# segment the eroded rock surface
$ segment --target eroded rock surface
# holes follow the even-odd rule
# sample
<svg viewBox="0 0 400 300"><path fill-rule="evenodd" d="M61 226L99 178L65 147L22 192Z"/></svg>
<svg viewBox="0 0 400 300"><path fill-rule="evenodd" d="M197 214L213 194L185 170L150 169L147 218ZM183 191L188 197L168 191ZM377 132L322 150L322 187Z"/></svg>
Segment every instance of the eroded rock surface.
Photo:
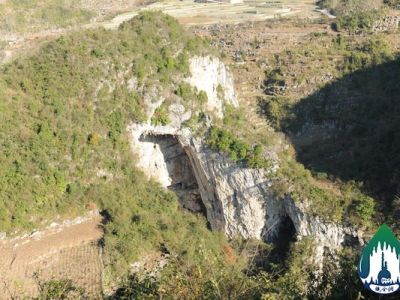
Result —
<svg viewBox="0 0 400 300"><path fill-rule="evenodd" d="M350 240L362 244L361 234L349 227L325 221L319 217L308 213L306 200L302 203L295 202L290 197L278 198L271 188L273 175L279 167L279 161L274 153L266 153L272 163L269 169L251 169L233 161L224 154L217 153L209 148L204 139L195 137L189 128L182 127L182 123L191 117L191 112L176 104L174 109L170 110L171 124L166 126L154 126L150 124L132 124L129 128L132 137L131 144L134 152L138 154L138 164L148 176L158 181L164 186L176 191L183 207L196 212L203 212L213 230L223 231L229 237L238 236L273 241L277 239L289 239L284 232L288 226L294 228L296 238L312 237L316 243L316 261L322 263L325 250L334 251ZM192 73L192 78L202 79L207 69L206 63L211 63L219 68L216 75L206 83L194 81L200 91L203 87L207 90L209 105L217 114L223 113L224 104L222 99L214 98L214 88L223 82L222 78L230 78L222 64L210 58L204 58L191 63L197 71ZM233 105L237 104L233 90L230 100ZM234 83L229 83L227 91L232 87Z"/></svg>
<svg viewBox="0 0 400 300"><path fill-rule="evenodd" d="M193 57L190 61L190 68L191 76L186 80L189 84L195 87L200 91L205 91L208 97L207 108L221 118L223 117L223 110L224 102L236 107L239 105L235 94L233 77L229 72L226 66L218 59L210 56L204 57ZM220 96L222 96L222 100Z"/></svg>

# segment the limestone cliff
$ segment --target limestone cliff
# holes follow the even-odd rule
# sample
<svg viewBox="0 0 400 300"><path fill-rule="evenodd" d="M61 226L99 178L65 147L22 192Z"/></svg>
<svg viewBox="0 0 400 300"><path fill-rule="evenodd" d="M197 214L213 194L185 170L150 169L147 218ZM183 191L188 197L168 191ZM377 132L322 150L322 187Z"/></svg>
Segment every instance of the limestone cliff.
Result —
<svg viewBox="0 0 400 300"><path fill-rule="evenodd" d="M223 115L223 110L224 102L232 105L236 107L238 106L238 102L235 93L232 75L229 72L223 63L219 59L209 56L204 57L195 57L190 60L190 69L191 75L187 80L187 82L201 91L205 91L208 97L207 108L221 118ZM222 99L220 99L219 90L222 92Z"/></svg>
<svg viewBox="0 0 400 300"><path fill-rule="evenodd" d="M321 218L308 213L307 202L297 203L289 197L278 198L272 190L272 175L280 165L273 153L267 153L273 163L269 170L251 169L232 161L225 155L212 151L202 138L195 137L189 128L182 127L182 123L191 117L191 112L176 103L170 111L171 124L166 126L154 126L150 124L132 124L129 128L132 137L131 142L133 151L138 154L138 165L146 174L177 193L183 207L196 212L204 212L212 229L225 232L228 237L239 236L266 240L285 239L282 229L288 221L294 229L297 240L309 236L313 238L318 246L316 250L317 255L316 259L321 262L325 249L337 249L349 240L361 243L360 234L352 228L338 224L326 222ZM189 81L199 89L205 88L208 95L209 107L218 114L223 112L223 101L214 94L214 88L224 82L224 91L230 91L224 101L237 106L237 102L233 87L233 82L227 70L219 60L211 58L196 58L191 63L192 76ZM206 84L202 81L206 70L212 70Z"/></svg>

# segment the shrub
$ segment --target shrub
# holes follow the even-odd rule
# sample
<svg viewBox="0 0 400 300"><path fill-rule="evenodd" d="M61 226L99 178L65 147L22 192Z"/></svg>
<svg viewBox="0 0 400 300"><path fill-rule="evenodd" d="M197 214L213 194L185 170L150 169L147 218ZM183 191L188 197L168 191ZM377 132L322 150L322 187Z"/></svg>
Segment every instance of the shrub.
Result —
<svg viewBox="0 0 400 300"><path fill-rule="evenodd" d="M269 167L269 163L267 159L265 159L264 154L263 147L260 145L255 145L253 148L248 144L242 141L237 138L227 130L215 127L212 127L209 136L207 140L208 144L214 149L228 154L230 158L234 161L241 161L245 162L248 167L253 168L265 168Z"/></svg>
<svg viewBox="0 0 400 300"><path fill-rule="evenodd" d="M353 14L341 16L337 18L335 22L332 25L333 29L337 31L347 30L350 33L358 33L367 31L371 31L373 25L380 17L380 13L375 11L371 12L367 11L368 12L358 12Z"/></svg>
<svg viewBox="0 0 400 300"><path fill-rule="evenodd" d="M185 82L181 82L175 92L175 94L181 97L185 102L189 102L192 101L195 95L194 90L193 92L193 87L189 84Z"/></svg>
<svg viewBox="0 0 400 300"><path fill-rule="evenodd" d="M362 221L364 225L369 225L372 219L372 217L375 212L375 200L372 198L365 195L359 195L353 202L354 208L357 215Z"/></svg>
<svg viewBox="0 0 400 300"><path fill-rule="evenodd" d="M343 66L346 71L354 71L374 65L381 64L393 58L392 51L388 43L384 37L380 36L372 37L372 38L365 42L349 54L345 55L345 60Z"/></svg>
<svg viewBox="0 0 400 300"><path fill-rule="evenodd" d="M259 105L263 110L266 116L268 121L276 128L281 130L285 128L286 124L290 119L293 104L292 104L290 99L286 97L278 96L273 96L275 97L270 97L263 99L259 101Z"/></svg>
<svg viewBox="0 0 400 300"><path fill-rule="evenodd" d="M135 274L131 275L120 283L120 286L116 292L112 295L111 299L146 299L151 296L155 297L158 295L159 283L156 278L149 276L144 277L146 278L141 279Z"/></svg>
<svg viewBox="0 0 400 300"><path fill-rule="evenodd" d="M97 58L100 58L104 56L104 54L102 50L98 49L93 49L91 52L91 54Z"/></svg>
<svg viewBox="0 0 400 300"><path fill-rule="evenodd" d="M38 284L39 292L39 296L33 299L39 300L68 299L88 299L85 290L76 286L70 279L54 279L47 281L40 280L36 274L35 278Z"/></svg>
<svg viewBox="0 0 400 300"><path fill-rule="evenodd" d="M243 128L247 123L246 124L246 119L244 113L244 111L233 106L229 104L224 105L224 114L223 123L225 127L232 128Z"/></svg>
<svg viewBox="0 0 400 300"><path fill-rule="evenodd" d="M250 153L248 153L247 158L247 162L249 166L249 167L254 168L265 168L263 169L270 167L270 163L264 156L264 149L262 145L255 145Z"/></svg>
<svg viewBox="0 0 400 300"><path fill-rule="evenodd" d="M266 83L267 87L268 85L285 86L285 79L282 73L282 70L278 68L276 69L274 69L265 71Z"/></svg>
<svg viewBox="0 0 400 300"><path fill-rule="evenodd" d="M151 122L152 125L160 125L164 126L170 123L170 119L169 118L167 109L163 106L159 106L155 111L152 117Z"/></svg>
<svg viewBox="0 0 400 300"><path fill-rule="evenodd" d="M219 84L217 87L216 92L217 90L217 96L220 100L224 100L225 96L225 92L223 87L221 87L223 86Z"/></svg>
<svg viewBox="0 0 400 300"><path fill-rule="evenodd" d="M206 92L204 91L200 91L197 95L197 101L200 105L201 106L205 105L208 101L208 97Z"/></svg>

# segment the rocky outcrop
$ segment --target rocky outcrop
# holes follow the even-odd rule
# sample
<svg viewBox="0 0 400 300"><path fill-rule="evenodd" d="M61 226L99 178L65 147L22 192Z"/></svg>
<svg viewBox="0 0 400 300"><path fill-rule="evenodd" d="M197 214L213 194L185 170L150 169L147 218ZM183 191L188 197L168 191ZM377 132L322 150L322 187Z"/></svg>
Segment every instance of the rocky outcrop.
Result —
<svg viewBox="0 0 400 300"><path fill-rule="evenodd" d="M207 217L213 229L222 230L229 236L239 235L246 238L254 238L268 240L272 240L277 237L282 222L289 218L295 228L298 239L308 236L313 237L321 247L338 248L350 238L358 240L359 233L351 228L346 228L338 224L326 222L320 218L307 213L307 205L303 203L296 203L289 197L282 199L277 198L271 188L272 182L270 178L277 168L276 163L268 170L249 169L232 162L229 158L221 154L215 153L198 140L183 135L179 138L190 159L199 187L202 200L207 210Z"/></svg>
<svg viewBox="0 0 400 300"><path fill-rule="evenodd" d="M169 187L174 181L170 176L169 170L175 166L165 162L167 161L159 143L155 143L146 139L146 136L152 131L160 135L170 136L175 134L175 132L181 128L182 123L190 119L192 115L192 111L188 110L180 103L173 103L169 106L168 110L170 122L167 126L152 126L150 121L157 107L161 106L165 99L160 95L160 91L153 89L144 96L144 101L146 105L146 114L148 118L148 122L143 124L131 124L128 129L131 133L131 145L134 152L138 158L137 166L145 171L146 174L160 183L163 187ZM204 91L207 95L207 109L218 117L222 118L224 104L228 104L237 107L238 103L234 90L233 79L226 66L217 58L209 56L204 57L196 56L189 60L191 76L185 80L199 91ZM131 90L137 87L137 78L131 78L127 83L129 89ZM223 88L224 99L221 99L218 90L219 85Z"/></svg>
<svg viewBox="0 0 400 300"><path fill-rule="evenodd" d="M171 124L167 126L154 126L150 124L132 124L129 128L131 135L131 144L134 152L138 154L138 164L148 176L160 182L163 186L174 190L177 194L183 207L196 212L203 212L213 230L223 231L229 237L238 236L272 241L277 238L290 239L284 231L288 224L294 229L296 238L312 237L316 242L316 260L321 262L326 249L335 250L350 240L362 243L359 232L338 224L326 222L321 218L308 213L307 202L298 203L289 197L279 198L275 195L272 189L272 176L278 169L278 159L273 152L264 153L272 163L270 169L251 169L233 161L225 155L211 150L202 138L195 138L190 129L182 127L182 123L191 117L191 112L185 111L184 107L176 103L170 111ZM192 78L203 78L202 71L197 69L207 69L206 62L213 64L213 68L218 66L219 70L223 70L205 85L197 84L198 89L205 88L210 95L208 100L215 111L223 112L223 104L220 98L214 98L214 87L225 79L229 82L227 72L220 64L209 58L203 58L191 63L197 71L192 73ZM235 104L236 98L233 93L230 98L231 103Z"/></svg>
<svg viewBox="0 0 400 300"><path fill-rule="evenodd" d="M247 238L261 238L266 235L265 230L267 230L266 222L269 203L266 199L273 197L269 187L271 182L266 179L265 170L248 169L234 163L227 157L221 154L213 152L199 140L193 138L184 133L179 139L191 162L195 176L197 180L202 201L206 209L207 218L213 230L224 231L228 236L232 237L238 235Z"/></svg>
<svg viewBox="0 0 400 300"><path fill-rule="evenodd" d="M153 158L160 157L166 159L165 165L185 162L182 168L167 167L163 172L160 164L158 174L168 174L168 178L176 178L171 182L183 181L187 180L189 186L196 186L196 195L201 197L186 197L190 199L196 198L186 203L183 199L183 206L198 212L203 208L212 229L225 232L228 237L240 236L247 238L253 238L271 241L279 237L281 227L288 218L294 227L297 240L309 236L317 242L317 253L322 256L325 248L336 249L340 247L349 240L361 243L359 232L335 223L326 222L321 218L308 213L307 204L294 202L290 197L281 199L276 197L271 187L272 183L271 176L277 169L276 163L268 170L250 169L231 161L229 157L213 151L200 139L194 138L189 129L173 128L166 126L146 126L141 128L141 137L146 136L150 140L172 138L176 141L175 147L180 147L173 153L179 153L180 161L171 162L168 154L171 150L163 151L161 146L159 155L154 155ZM160 143L152 148L158 148Z"/></svg>
<svg viewBox="0 0 400 300"><path fill-rule="evenodd" d="M283 210L293 223L296 232L296 236L298 240L308 237L312 238L315 244L314 255L313 259L319 266L319 270L321 270L325 254L335 254L335 252L343 246L361 246L365 243L362 238L363 234L362 232L350 226L344 226L338 223L327 222L320 217L307 213L307 203L298 203L293 201L290 197L283 198Z"/></svg>
<svg viewBox="0 0 400 300"><path fill-rule="evenodd" d="M225 102L236 107L239 105L235 94L233 77L229 72L226 66L218 59L210 56L202 57L198 56L190 59L190 68L191 76L186 80L189 84L195 87L200 91L205 91L208 97L207 108L209 111L213 111L220 119L223 115L223 106ZM224 95L219 95L221 93Z"/></svg>
<svg viewBox="0 0 400 300"><path fill-rule="evenodd" d="M393 16L386 16L379 20L375 22L374 23L372 27L372 31L376 32L389 31L394 31L398 29L399 28L400 20L400 16L395 15Z"/></svg>

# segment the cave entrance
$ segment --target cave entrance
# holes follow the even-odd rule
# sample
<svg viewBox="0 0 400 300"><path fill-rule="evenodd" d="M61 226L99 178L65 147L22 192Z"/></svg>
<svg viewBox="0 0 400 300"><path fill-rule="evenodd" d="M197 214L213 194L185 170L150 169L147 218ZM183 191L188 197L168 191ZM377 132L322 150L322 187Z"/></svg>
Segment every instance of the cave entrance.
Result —
<svg viewBox="0 0 400 300"><path fill-rule="evenodd" d="M143 145L147 145L148 152L145 170L150 176L156 179L165 187L175 192L179 199L181 206L188 210L206 215L206 210L201 198L196 178L191 164L189 158L184 149L175 136L171 135L142 135L139 140Z"/></svg>
<svg viewBox="0 0 400 300"><path fill-rule="evenodd" d="M289 256L290 248L293 243L296 242L296 230L294 225L292 221L289 216L283 216L279 222L277 230L275 234L271 238L268 242L273 248L267 247L266 246L264 250L261 246L259 253L257 253L256 258L254 262L253 270L260 270L273 271L274 266L283 264Z"/></svg>
<svg viewBox="0 0 400 300"><path fill-rule="evenodd" d="M271 253L271 258L274 263L278 264L284 262L288 258L291 245L296 241L296 230L294 225L290 217L286 215L287 216L283 216L274 239L273 240L274 247Z"/></svg>

